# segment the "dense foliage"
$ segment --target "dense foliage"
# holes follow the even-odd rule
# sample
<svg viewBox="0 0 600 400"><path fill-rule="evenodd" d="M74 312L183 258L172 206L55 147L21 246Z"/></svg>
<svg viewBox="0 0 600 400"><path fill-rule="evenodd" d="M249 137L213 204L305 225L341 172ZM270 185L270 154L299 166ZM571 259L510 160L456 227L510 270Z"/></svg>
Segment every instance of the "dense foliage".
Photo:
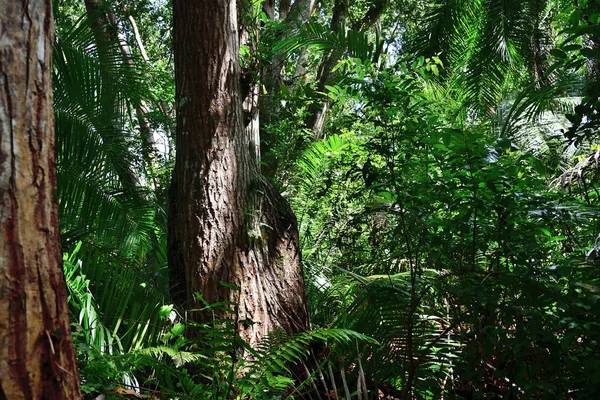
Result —
<svg viewBox="0 0 600 400"><path fill-rule="evenodd" d="M260 107L263 172L289 200L298 218L313 331L291 338L274 331L259 348L253 350L236 335L233 319L218 317L205 325L187 323L186 310L173 307L166 255L166 201L173 160L173 93L170 6L163 1L107 1L94 12L68 2L55 1L57 36L54 58L54 89L61 230L75 338L84 393L91 399L100 393L117 398L134 392L161 398L450 398L594 398L600 387L600 273L600 218L598 180L600 101L600 6L594 1L387 1L321 2L318 10L307 14L301 6L275 10L263 1L245 2L240 20L252 28L252 46L242 47L241 56L249 80L262 87ZM206 310L234 310L235 304L206 304Z"/></svg>

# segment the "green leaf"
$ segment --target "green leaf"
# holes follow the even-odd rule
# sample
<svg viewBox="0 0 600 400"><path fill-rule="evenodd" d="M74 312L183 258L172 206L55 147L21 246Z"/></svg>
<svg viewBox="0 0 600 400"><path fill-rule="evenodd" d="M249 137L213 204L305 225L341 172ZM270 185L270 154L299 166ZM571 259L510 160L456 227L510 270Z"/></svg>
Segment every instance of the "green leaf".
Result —
<svg viewBox="0 0 600 400"><path fill-rule="evenodd" d="M170 332L173 336L177 336L181 335L184 331L185 329L185 325L181 323L178 323L174 325Z"/></svg>

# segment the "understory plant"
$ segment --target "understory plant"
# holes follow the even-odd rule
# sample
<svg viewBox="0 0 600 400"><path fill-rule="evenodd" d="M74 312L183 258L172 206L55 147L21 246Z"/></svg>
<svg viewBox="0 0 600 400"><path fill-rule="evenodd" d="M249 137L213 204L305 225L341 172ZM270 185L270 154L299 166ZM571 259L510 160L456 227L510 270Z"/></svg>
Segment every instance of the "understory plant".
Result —
<svg viewBox="0 0 600 400"><path fill-rule="evenodd" d="M277 396L292 398L299 395L317 399L323 390L316 388L317 373L321 375L325 364L315 349L327 353L340 346L351 347L377 342L367 336L348 329L317 329L289 337L282 331L275 331L265 337L257 347L251 348L237 333L235 304L206 305L201 311L214 313L215 318L203 324L171 321L167 318L174 312L170 306L162 307L161 314L164 320L156 345L122 351L119 338L103 326L102 316L89 289L89 283L73 256L66 256L65 269L68 281L70 309L79 317L73 334L77 352L83 392L88 398L95 398L99 393L112 399L128 395L191 399L271 399Z"/></svg>
<svg viewBox="0 0 600 400"><path fill-rule="evenodd" d="M577 392L577 398L591 397L600 382L589 378L600 365L592 355L599 349L595 318L599 305L595 248L597 229L596 195L589 184L583 192L594 201L585 203L549 184L555 177L544 175L550 170L532 153L514 146L510 137L500 136L492 118L460 117L460 102L441 102L440 97L451 95L427 79L426 60L380 72L362 85L361 117L347 131L362 133L359 137L346 132L313 145L298 164L300 169L320 180L297 180L295 208L302 217L305 262L311 274L312 320L321 325L350 328L378 339L379 346L369 346L371 379L394 386L400 398L434 398L449 395L467 398L495 395L500 396L554 398Z"/></svg>

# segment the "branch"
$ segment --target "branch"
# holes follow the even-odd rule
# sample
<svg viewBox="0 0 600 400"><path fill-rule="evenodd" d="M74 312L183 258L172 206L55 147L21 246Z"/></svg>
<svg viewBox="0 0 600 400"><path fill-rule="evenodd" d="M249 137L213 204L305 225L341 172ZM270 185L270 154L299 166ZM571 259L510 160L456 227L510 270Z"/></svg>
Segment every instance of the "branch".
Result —
<svg viewBox="0 0 600 400"><path fill-rule="evenodd" d="M143 58L145 62L149 62L149 58L145 50L145 48L142 42L137 25L133 17L134 16L129 15L128 18L132 26L136 42Z"/></svg>

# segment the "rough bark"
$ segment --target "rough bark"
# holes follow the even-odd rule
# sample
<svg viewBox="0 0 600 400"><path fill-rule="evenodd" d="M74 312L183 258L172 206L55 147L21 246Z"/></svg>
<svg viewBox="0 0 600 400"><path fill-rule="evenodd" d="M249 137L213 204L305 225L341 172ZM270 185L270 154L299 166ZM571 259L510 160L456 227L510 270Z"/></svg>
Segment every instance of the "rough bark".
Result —
<svg viewBox="0 0 600 400"><path fill-rule="evenodd" d="M0 232L1 236L0 257L0 399L80 399L78 374L70 329L66 289L63 273L59 238L57 208L54 199L56 183L51 77L51 61L54 30L50 0L4 1L0 15L1 46L0 51Z"/></svg>
<svg viewBox="0 0 600 400"><path fill-rule="evenodd" d="M255 345L265 334L279 326L290 334L304 329L308 326L304 287L300 261L296 220L287 203L258 173L258 160L253 154L255 150L244 128L240 76L238 30L235 0L217 0L198 2L174 0L174 35L177 121L176 144L176 161L170 195L169 214L169 259L174 285L174 297L190 309L200 305L193 294L198 291L207 302L232 301L238 304L237 315L241 337ZM241 290L231 290L220 282L238 286ZM192 318L205 319L211 316L193 313Z"/></svg>

